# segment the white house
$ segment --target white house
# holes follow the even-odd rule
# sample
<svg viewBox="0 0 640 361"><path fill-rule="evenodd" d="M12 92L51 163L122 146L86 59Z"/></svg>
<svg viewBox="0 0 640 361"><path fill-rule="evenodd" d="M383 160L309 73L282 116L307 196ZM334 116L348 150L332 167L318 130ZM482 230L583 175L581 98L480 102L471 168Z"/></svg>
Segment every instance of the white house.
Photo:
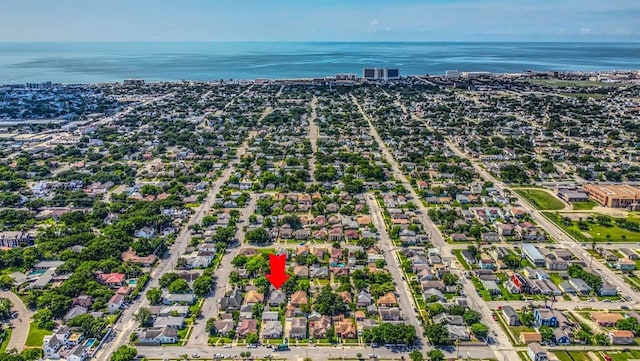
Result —
<svg viewBox="0 0 640 361"><path fill-rule="evenodd" d="M112 314L117 312L121 307L124 301L124 295L117 293L111 297L107 304L108 312Z"/></svg>

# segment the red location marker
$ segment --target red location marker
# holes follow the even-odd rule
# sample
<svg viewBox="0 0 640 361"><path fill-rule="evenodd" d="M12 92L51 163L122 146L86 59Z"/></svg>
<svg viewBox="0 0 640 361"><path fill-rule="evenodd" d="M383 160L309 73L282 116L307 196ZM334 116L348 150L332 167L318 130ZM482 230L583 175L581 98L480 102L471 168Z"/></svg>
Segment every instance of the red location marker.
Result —
<svg viewBox="0 0 640 361"><path fill-rule="evenodd" d="M289 277L289 275L285 273L286 256L285 254L279 255L269 254L270 262L270 274L266 276L267 280L277 289L281 288L284 283L286 282Z"/></svg>

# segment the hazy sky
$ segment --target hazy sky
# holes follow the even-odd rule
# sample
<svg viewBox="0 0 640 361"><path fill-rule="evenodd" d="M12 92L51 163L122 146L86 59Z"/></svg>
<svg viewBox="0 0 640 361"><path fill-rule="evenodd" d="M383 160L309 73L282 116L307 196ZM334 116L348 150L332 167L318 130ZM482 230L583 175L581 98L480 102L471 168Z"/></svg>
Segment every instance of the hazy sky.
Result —
<svg viewBox="0 0 640 361"><path fill-rule="evenodd" d="M503 40L526 41L640 41L640 0L634 0L363 0L99 0L0 0L0 41L462 41Z"/></svg>

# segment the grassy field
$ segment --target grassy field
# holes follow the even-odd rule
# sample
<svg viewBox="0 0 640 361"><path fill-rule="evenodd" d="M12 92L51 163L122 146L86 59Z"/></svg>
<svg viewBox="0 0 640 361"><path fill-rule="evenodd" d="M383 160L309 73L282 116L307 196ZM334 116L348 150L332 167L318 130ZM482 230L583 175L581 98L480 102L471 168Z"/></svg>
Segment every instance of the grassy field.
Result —
<svg viewBox="0 0 640 361"><path fill-rule="evenodd" d="M586 202L574 202L572 203L573 207L573 210L590 210L594 208L594 207L598 205L598 203L592 200L590 200Z"/></svg>
<svg viewBox="0 0 640 361"><path fill-rule="evenodd" d="M529 189L516 189L515 191L520 195L526 199L536 208L540 210L559 210L564 208L565 204L561 201L547 192L543 190Z"/></svg>
<svg viewBox="0 0 640 361"><path fill-rule="evenodd" d="M52 334L52 332L47 330L40 329L36 322L31 322L30 325L29 331L26 342L26 347L41 347L43 343L43 338L44 336Z"/></svg>
<svg viewBox="0 0 640 361"><path fill-rule="evenodd" d="M577 225L577 221L573 221L568 227L562 220L562 212L556 218L556 214L551 212L543 212L547 217L573 236L581 242L635 242L640 242L640 232L635 232L624 229L614 225L608 226L604 226L594 222L588 222L588 230L581 230Z"/></svg>

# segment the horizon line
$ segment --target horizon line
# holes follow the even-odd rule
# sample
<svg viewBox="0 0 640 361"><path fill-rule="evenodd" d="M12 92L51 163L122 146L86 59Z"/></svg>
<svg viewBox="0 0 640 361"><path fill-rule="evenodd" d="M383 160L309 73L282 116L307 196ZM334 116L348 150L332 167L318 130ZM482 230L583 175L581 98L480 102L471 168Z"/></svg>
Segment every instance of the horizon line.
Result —
<svg viewBox="0 0 640 361"><path fill-rule="evenodd" d="M91 44L108 43L412 43L416 44L439 43L502 43L506 44L511 43L609 43L614 44L618 43L633 44L640 44L640 40L542 40L510 40L506 41L500 40L401 40L95 40L33 40L25 41L1 40L0 44L40 44L71 43L82 44L87 43Z"/></svg>

